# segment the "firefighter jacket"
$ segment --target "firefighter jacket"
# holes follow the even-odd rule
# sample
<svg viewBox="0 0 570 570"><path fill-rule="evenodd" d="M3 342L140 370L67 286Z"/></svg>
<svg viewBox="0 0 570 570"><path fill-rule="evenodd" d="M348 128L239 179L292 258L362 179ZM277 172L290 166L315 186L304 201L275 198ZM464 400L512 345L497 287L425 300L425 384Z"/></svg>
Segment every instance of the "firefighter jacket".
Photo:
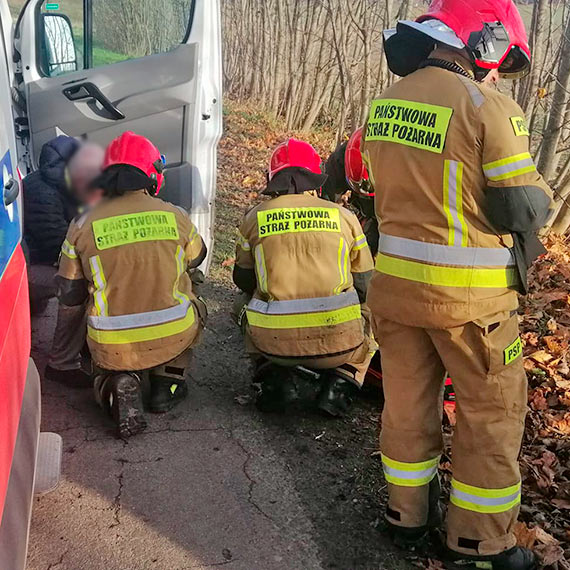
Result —
<svg viewBox="0 0 570 570"><path fill-rule="evenodd" d="M364 235L356 217L343 207L307 194L281 196L264 202L253 209L247 214L241 226L237 247L236 267L246 270L255 270L257 284L252 299L247 308L248 333L257 350L269 356L307 358L340 355L354 351L365 343L365 334L359 297L354 285L354 278L372 271L373 261Z"/></svg>
<svg viewBox="0 0 570 570"><path fill-rule="evenodd" d="M201 324L190 278L186 270L202 261L205 255L204 243L185 211L151 196L144 189L104 200L91 211L72 223L63 246L59 273L60 289L60 302L66 305L76 305L82 302L81 288L88 286L88 342L95 364L103 369L133 371L152 368L174 359L194 343L201 329Z"/></svg>
<svg viewBox="0 0 570 570"><path fill-rule="evenodd" d="M369 289L368 304L376 316L404 324L425 328L450 328L474 321L492 323L507 317L518 305L517 292L527 272L517 269L513 236L538 229L546 222L551 199L550 190L539 175L529 151L529 134L522 110L513 100L462 75L434 67L426 67L399 81L372 103L362 149L376 192L376 213L380 223L380 240L375 273Z"/></svg>

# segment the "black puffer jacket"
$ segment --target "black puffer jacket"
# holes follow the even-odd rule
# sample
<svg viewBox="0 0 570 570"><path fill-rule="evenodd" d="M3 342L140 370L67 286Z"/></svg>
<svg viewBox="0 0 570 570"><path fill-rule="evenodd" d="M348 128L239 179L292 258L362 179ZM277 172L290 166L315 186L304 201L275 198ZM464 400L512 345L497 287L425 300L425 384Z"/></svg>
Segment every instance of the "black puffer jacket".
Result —
<svg viewBox="0 0 570 570"><path fill-rule="evenodd" d="M24 180L24 236L28 250L30 264L52 264L56 263L70 223L77 214L78 204L68 189L65 179L65 169L69 160L79 148L79 142L71 137L60 136L43 145L40 157L39 169L27 176Z"/></svg>

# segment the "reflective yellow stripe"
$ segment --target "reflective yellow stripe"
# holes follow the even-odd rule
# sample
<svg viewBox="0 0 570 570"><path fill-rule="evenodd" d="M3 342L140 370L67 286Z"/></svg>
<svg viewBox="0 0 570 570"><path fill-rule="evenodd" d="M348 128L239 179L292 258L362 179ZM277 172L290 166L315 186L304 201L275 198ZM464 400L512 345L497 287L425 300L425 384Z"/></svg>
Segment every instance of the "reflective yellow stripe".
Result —
<svg viewBox="0 0 570 570"><path fill-rule="evenodd" d="M108 302L105 289L107 284L100 258L99 256L94 256L89 259L90 266L95 287L94 295L94 305L98 316L108 316Z"/></svg>
<svg viewBox="0 0 570 570"><path fill-rule="evenodd" d="M536 167L530 153L526 152L489 163L483 165L483 169L487 178L492 181L501 181L516 177L528 173L536 172Z"/></svg>
<svg viewBox="0 0 570 570"><path fill-rule="evenodd" d="M382 461L385 479L390 483L398 486L409 487L419 487L429 484L437 474L440 458L439 456L428 461L413 463L406 463L393 460L382 454Z"/></svg>
<svg viewBox="0 0 570 570"><path fill-rule="evenodd" d="M260 243L255 249L256 268L257 280L259 291L264 293L268 293L267 269L266 266L263 247Z"/></svg>
<svg viewBox="0 0 570 570"><path fill-rule="evenodd" d="M483 168L485 171L493 169L501 166L505 166L519 161L525 159L532 158L530 152L527 152L515 155L502 159L489 163L484 164Z"/></svg>
<svg viewBox="0 0 570 570"><path fill-rule="evenodd" d="M521 484L520 482L514 485L504 488L495 489L481 488L465 484L460 482L455 479L452 479L452 488L474 495L487 498L501 498L509 496L521 489Z"/></svg>
<svg viewBox="0 0 570 570"><path fill-rule="evenodd" d="M487 514L496 514L506 512L521 504L521 496L503 505L481 505L460 499L454 496L451 496L450 501L452 504L465 510Z"/></svg>
<svg viewBox="0 0 570 570"><path fill-rule="evenodd" d="M237 240L237 244L243 251L247 252L251 251L251 247L249 243L245 237L240 233L238 236Z"/></svg>
<svg viewBox="0 0 570 570"><path fill-rule="evenodd" d="M121 345L162 339L182 333L192 327L195 322L195 316L193 307L191 305L185 318L177 321L160 325L131 329L112 331L100 331L88 326L88 334L91 339L99 344L116 345Z"/></svg>
<svg viewBox="0 0 570 570"><path fill-rule="evenodd" d="M382 454L382 462L392 468L401 470L406 471L421 471L439 465L440 458L439 456L430 460L422 462L414 463L401 462L393 460Z"/></svg>
<svg viewBox="0 0 570 570"><path fill-rule="evenodd" d="M457 214L461 228L461 247L467 247L468 243L468 230L467 225L464 218L463 205L463 176L464 164L460 162L457 169Z"/></svg>
<svg viewBox="0 0 570 570"><path fill-rule="evenodd" d="M62 247L62 253L72 260L74 260L78 258L76 251L72 244L66 239L63 244Z"/></svg>
<svg viewBox="0 0 570 570"><path fill-rule="evenodd" d="M384 477L386 481L394 485L405 487L419 487L427 485L435 478L435 474L431 474L420 478L414 479L406 479L398 477L395 477L385 472L384 473Z"/></svg>
<svg viewBox="0 0 570 570"><path fill-rule="evenodd" d="M521 501L521 482L509 487L497 489L489 489L476 487L462 483L452 478L452 487L450 500L453 505L463 509L475 512L491 514L506 512L519 505Z"/></svg>
<svg viewBox="0 0 570 570"><path fill-rule="evenodd" d="M340 283L334 291L336 295L341 294L348 284L349 281L348 276L349 258L349 254L348 247L346 241L341 237L339 242L338 259L338 265L340 276Z"/></svg>
<svg viewBox="0 0 570 570"><path fill-rule="evenodd" d="M358 251L365 248L368 244L366 236L362 234L356 238L353 248L353 251Z"/></svg>
<svg viewBox="0 0 570 570"><path fill-rule="evenodd" d="M376 264L376 270L380 273L408 280L437 286L466 288L470 287L483 288L505 288L512 287L518 283L517 273L515 269L491 269L437 266L429 265L413 261L394 258L379 253Z"/></svg>
<svg viewBox="0 0 570 570"><path fill-rule="evenodd" d="M181 292L179 290L179 281L185 270L185 266L184 259L185 256L184 251L181 246L178 246L176 253L176 261L177 273L173 288L173 296L175 300L182 304L189 301L189 297Z"/></svg>
<svg viewBox="0 0 570 570"><path fill-rule="evenodd" d="M452 214L450 210L449 199L449 179L450 175L449 168L449 162L447 159L444 164L444 194L443 205L446 215L448 223L448 243L453 246L454 234L454 222Z"/></svg>
<svg viewBox="0 0 570 570"><path fill-rule="evenodd" d="M463 209L463 176L464 164L461 162L446 160L444 164L444 193L443 204L447 219L449 231L448 242L449 246L463 247L467 247L468 243L468 229L464 218Z"/></svg>
<svg viewBox="0 0 570 570"><path fill-rule="evenodd" d="M298 314L287 315L263 314L247 310L248 323L252 326L270 329L291 329L321 327L328 327L352 321L361 319L361 309L360 305L356 305L336 310L316 313Z"/></svg>

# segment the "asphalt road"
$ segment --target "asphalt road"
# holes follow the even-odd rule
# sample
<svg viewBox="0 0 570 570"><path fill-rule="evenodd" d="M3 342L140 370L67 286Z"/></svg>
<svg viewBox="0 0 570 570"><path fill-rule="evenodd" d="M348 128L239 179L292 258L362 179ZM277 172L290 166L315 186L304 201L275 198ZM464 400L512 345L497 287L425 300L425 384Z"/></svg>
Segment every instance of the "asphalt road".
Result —
<svg viewBox="0 0 570 570"><path fill-rule="evenodd" d="M108 419L98 410L89 390L72 390L44 381L42 430L60 433L64 440L63 474L59 489L35 500L30 541L28 570L185 570L225 566L233 570L409 569L413 566L393 551L380 531L384 486L378 461L371 456L375 448L378 407L374 393L358 403L354 416L339 423L306 413L283 416L261 416L251 402L248 361L242 350L241 339L228 314L233 294L218 283L205 290L212 315L201 347L196 352L188 400L171 414L150 417L148 432L127 442L116 440ZM47 311L33 322L33 356L42 372L51 343L56 305L53 301Z"/></svg>

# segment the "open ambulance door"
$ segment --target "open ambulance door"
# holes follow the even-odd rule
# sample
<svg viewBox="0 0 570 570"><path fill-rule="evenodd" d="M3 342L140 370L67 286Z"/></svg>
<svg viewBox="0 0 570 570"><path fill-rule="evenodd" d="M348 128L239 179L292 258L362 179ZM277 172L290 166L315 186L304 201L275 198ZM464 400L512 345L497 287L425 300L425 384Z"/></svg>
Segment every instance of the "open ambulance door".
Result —
<svg viewBox="0 0 570 570"><path fill-rule="evenodd" d="M24 95L29 129L31 162L36 166L42 144L61 133L106 145L124 131L131 130L152 140L167 158L166 185L159 196L188 209L210 252L207 262L209 267L212 252L217 145L222 133L220 0L62 0L55 2L45 0L27 0L15 31L15 56L22 81L20 92Z"/></svg>
<svg viewBox="0 0 570 570"><path fill-rule="evenodd" d="M26 263L21 245L22 229L22 201L12 106L11 88L11 18L7 2L0 0L0 569L24 570L32 505L40 423L40 380L34 364L30 357L30 322Z"/></svg>

